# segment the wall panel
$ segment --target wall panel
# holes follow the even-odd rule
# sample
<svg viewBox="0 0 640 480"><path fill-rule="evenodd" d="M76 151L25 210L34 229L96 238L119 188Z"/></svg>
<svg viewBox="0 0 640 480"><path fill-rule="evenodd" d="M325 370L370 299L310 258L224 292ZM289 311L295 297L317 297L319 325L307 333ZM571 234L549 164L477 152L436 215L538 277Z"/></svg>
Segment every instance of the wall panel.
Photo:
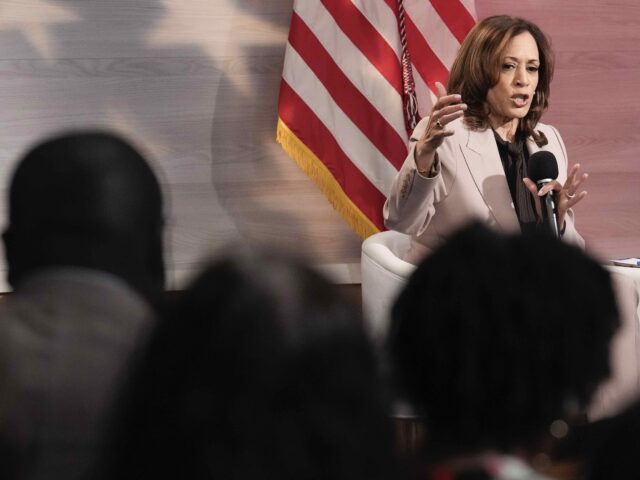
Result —
<svg viewBox="0 0 640 480"><path fill-rule="evenodd" d="M588 195L576 208L577 226L585 238L589 249L604 258L615 258L625 256L640 256L640 151L640 4L634 0L599 1L564 0L560 2L549 0L534 0L515 2L500 0L477 0L478 15L482 17L503 13L522 16L534 21L551 37L556 56L556 70L550 102L551 106L542 121L556 125L565 141L571 163L579 163L591 176L585 185Z"/></svg>
<svg viewBox="0 0 640 480"><path fill-rule="evenodd" d="M7 180L18 156L36 140L62 129L92 127L111 128L129 135L152 159L168 198L168 246L171 271L180 278L195 269L210 251L232 240L270 241L307 254L320 264L339 265L357 277L353 265L359 261L360 241L315 187L275 143L276 103L292 0L3 0L0 4L0 162L0 212L4 212ZM635 1L537 1L476 0L479 17L497 13L520 14L536 21L551 35L559 60L552 93L552 107L544 119L560 128L573 161L579 161L590 174L588 198L577 207L578 225L593 251L607 257L639 254L640 221L635 209L640 205L639 92L637 88L640 71L640 8Z"/></svg>
<svg viewBox="0 0 640 480"><path fill-rule="evenodd" d="M131 137L153 160L168 198L168 256L174 277L181 278L195 270L205 256L229 242L244 240L275 243L313 258L319 264L353 264L359 261L360 240L346 225L313 184L275 143L276 105L292 0L82 0L4 0L0 5L0 153L0 211L4 211L7 180L18 156L33 142L53 132L69 128L98 127L115 129Z"/></svg>

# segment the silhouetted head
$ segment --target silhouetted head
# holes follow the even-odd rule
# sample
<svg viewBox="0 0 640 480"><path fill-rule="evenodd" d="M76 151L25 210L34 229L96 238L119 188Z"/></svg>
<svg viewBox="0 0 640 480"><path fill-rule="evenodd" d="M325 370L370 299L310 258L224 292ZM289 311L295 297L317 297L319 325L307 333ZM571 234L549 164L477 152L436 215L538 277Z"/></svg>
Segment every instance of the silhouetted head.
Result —
<svg viewBox="0 0 640 480"><path fill-rule="evenodd" d="M536 448L554 420L570 419L589 403L596 388L609 374L609 343L620 322L608 273L580 250L548 236L538 234L510 236L501 235L479 225L472 225L451 236L449 241L419 266L394 305L389 346L400 388L422 417L432 442L429 447L442 455L466 454L487 449L506 451Z"/></svg>
<svg viewBox="0 0 640 480"><path fill-rule="evenodd" d="M4 235L10 284L18 289L22 279L39 270L50 267L71 266L84 267L106 271L121 277L146 296L155 297L164 287L164 271L162 249L162 234L163 220L161 191L155 175L143 157L124 140L108 133L88 132L67 134L47 140L31 149L18 164L11 182L9 198L9 225Z"/></svg>
<svg viewBox="0 0 640 480"><path fill-rule="evenodd" d="M373 351L354 308L336 292L336 288L305 265L273 254L246 253L216 260L186 291L173 314L162 320L128 385L111 455L106 463L111 470L108 478L153 478L161 474L183 478L288 479L361 479L386 478L392 453L387 410L382 398Z"/></svg>
<svg viewBox="0 0 640 480"><path fill-rule="evenodd" d="M596 432L595 440L591 441L596 444L591 448L585 451L583 460L587 474L585 478L589 480L637 480L640 476L640 464L637 457L639 452L638 443L638 432L640 428L640 401L637 401L620 414L587 426Z"/></svg>

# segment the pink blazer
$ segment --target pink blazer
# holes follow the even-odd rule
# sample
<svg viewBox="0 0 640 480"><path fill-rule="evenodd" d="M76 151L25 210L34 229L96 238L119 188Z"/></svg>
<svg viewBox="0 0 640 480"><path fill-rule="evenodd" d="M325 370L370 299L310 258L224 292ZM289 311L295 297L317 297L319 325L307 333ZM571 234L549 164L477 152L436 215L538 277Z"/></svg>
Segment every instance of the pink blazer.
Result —
<svg viewBox="0 0 640 480"><path fill-rule="evenodd" d="M388 228L406 233L413 237L406 260L415 264L440 244L447 235L469 221L478 220L491 227L504 231L519 231L519 225L494 136L492 130L477 131L468 128L460 118L446 127L455 131L454 135L446 138L438 150L440 165L436 176L430 179L418 173L414 159L415 144L425 131L428 120L425 116L416 127L411 138L409 154L395 179L384 207L385 224ZM557 158L559 173L558 180L564 184L567 175L568 161L565 146L557 130L550 125L538 124L536 128L547 136L548 144L541 148L530 137L527 141L527 147L530 154L540 150L550 151ZM584 247L584 241L575 229L573 213L570 209L566 217L566 228L562 239Z"/></svg>

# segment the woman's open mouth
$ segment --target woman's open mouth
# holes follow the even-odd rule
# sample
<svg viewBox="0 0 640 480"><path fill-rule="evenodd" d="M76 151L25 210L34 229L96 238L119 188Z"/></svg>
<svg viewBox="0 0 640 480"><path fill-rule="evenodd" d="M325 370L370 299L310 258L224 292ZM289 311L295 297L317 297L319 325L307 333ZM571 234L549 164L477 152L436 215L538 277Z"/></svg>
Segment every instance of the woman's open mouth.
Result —
<svg viewBox="0 0 640 480"><path fill-rule="evenodd" d="M516 94L518 95L513 95L511 98L514 103L517 107L523 107L527 105L529 99L529 95L525 94Z"/></svg>

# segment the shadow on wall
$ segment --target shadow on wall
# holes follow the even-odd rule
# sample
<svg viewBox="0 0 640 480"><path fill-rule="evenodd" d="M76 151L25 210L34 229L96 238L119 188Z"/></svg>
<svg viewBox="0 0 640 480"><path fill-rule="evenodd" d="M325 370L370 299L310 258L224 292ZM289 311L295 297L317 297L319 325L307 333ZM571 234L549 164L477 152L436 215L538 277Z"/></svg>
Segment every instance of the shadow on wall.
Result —
<svg viewBox="0 0 640 480"><path fill-rule="evenodd" d="M182 2L178 0L82 0L28 0L0 3L0 122L3 126L1 174L4 189L17 158L38 139L67 128L113 128L133 140L153 161L168 198L169 264L177 268L193 268L209 249L239 238L294 247L307 244L324 250L359 252L359 240L341 221L315 186L275 142L278 92L293 0L217 0L213 2ZM1 196L0 211L4 211L5 194Z"/></svg>
<svg viewBox="0 0 640 480"><path fill-rule="evenodd" d="M55 118L28 118L26 112L13 111L12 115L33 121L39 128L37 134L45 134L54 129L93 126L116 127L148 144L161 139L161 147L179 148L185 141L185 131L193 129L196 112L186 112L185 125L174 121L181 105L197 104L211 94L211 88L202 81L199 86L196 79L214 76L217 72L206 51L196 44L174 41L173 27L162 24L165 20L175 23L181 16L164 6L171 3L159 0L117 1L112 2L61 0L50 2L31 0L32 9L44 7L43 18L50 13L55 18L36 26L18 21L15 29L0 30L0 42L6 50L0 52L0 58L20 57L21 61L12 63L14 83L31 79L33 85L23 85L18 91L21 102L34 105L45 105L55 113ZM46 82L35 83L44 77ZM14 91L21 85L14 85Z"/></svg>
<svg viewBox="0 0 640 480"><path fill-rule="evenodd" d="M0 4L0 33L0 98L4 107L0 116L3 126L3 160L0 164L3 185L5 189L15 161L35 141L60 130L92 127L115 129L135 141L153 159L167 196L171 193L173 208L169 214L173 264L193 263L216 228L195 229L203 216L216 217L216 211L221 209L210 194L203 199L196 193L211 190L208 180L210 174L211 106L216 94L215 86L223 73L214 59L219 36L212 21L224 6L222 1L211 7L194 8L177 0L112 0L108 2L93 0L76 1L72 0L27 0ZM0 210L4 211L5 193L0 201Z"/></svg>
<svg viewBox="0 0 640 480"><path fill-rule="evenodd" d="M305 236L304 226L284 209L276 207L285 203L282 196L291 196L292 179L287 178L280 162L287 160L274 141L277 118L277 102L286 41L293 1L266 2L255 0L231 0L237 10L246 15L234 17L230 29L245 38L238 41L236 36L229 36L231 56L220 59L225 74L221 77L214 105L212 137L212 182L224 207L233 219L241 237L252 243L278 244L295 248L299 238ZM273 34L261 36L255 33L258 28ZM243 36L251 26L255 32Z"/></svg>
<svg viewBox="0 0 640 480"><path fill-rule="evenodd" d="M227 58L214 105L215 110L212 137L212 181L223 205L235 222L241 237L253 242L276 244L287 249L302 250L318 262L317 246L339 252L355 251L354 261L359 261L360 240L334 211L315 185L284 152L276 142L277 106L286 42L294 0L281 1L232 0L236 9L249 15L235 17L239 22L231 27L240 35L251 26L264 31L264 35L248 35L238 42L233 36L229 39L237 46L236 59ZM345 230L336 233L335 221Z"/></svg>

